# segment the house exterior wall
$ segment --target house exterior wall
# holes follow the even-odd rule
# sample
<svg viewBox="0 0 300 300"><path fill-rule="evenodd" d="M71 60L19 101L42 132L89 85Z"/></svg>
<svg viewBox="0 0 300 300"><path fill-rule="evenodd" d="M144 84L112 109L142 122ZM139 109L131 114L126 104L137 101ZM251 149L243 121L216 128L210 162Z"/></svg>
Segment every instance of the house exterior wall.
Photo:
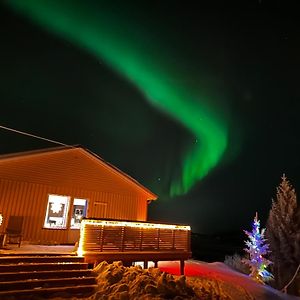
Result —
<svg viewBox="0 0 300 300"><path fill-rule="evenodd" d="M43 228L48 201L49 194L68 196L72 199L77 198L87 199L87 217L94 218L107 218L129 220L145 221L147 217L147 201L151 196L133 183L124 178L116 171L108 167L81 149L76 148L68 150L46 153L29 157L23 156L13 159L0 161L0 211L4 218L0 231L4 231L10 215L24 216L23 233L23 240L44 243L72 243L79 239L79 229L69 229L69 223L66 229L50 229ZM72 210L70 206L69 216Z"/></svg>

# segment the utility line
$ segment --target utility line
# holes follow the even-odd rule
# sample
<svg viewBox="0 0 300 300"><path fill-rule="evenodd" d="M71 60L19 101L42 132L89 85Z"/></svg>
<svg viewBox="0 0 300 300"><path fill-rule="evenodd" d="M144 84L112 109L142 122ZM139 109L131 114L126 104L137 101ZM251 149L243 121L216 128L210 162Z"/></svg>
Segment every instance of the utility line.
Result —
<svg viewBox="0 0 300 300"><path fill-rule="evenodd" d="M68 147L70 147L71 146L54 140L49 139L35 135L25 132L21 131L11 128L0 125L0 128L3 129L16 133L27 136L42 140L57 144Z"/></svg>

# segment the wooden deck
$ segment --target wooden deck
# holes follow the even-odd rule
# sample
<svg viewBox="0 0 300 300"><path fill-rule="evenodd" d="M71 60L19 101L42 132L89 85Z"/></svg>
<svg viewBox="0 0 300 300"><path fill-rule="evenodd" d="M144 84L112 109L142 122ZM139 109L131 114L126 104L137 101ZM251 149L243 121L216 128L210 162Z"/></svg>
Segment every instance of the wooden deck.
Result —
<svg viewBox="0 0 300 300"><path fill-rule="evenodd" d="M84 256L86 262L96 264L104 260L111 262L117 260L121 260L126 264L138 261L144 261L145 269L149 261L153 261L155 266L157 266L158 261L165 261L176 260L180 261L182 275L184 268L184 261L191 257L190 244L190 227L177 225L140 222L119 221L113 220L84 219L81 225L81 229L78 254Z"/></svg>
<svg viewBox="0 0 300 300"><path fill-rule="evenodd" d="M19 246L15 244L9 244L4 247L0 247L0 257L3 256L8 256L37 255L74 255L76 254L76 250L74 246L75 245L41 245L31 244L25 241L26 242L22 242L21 247L17 247Z"/></svg>

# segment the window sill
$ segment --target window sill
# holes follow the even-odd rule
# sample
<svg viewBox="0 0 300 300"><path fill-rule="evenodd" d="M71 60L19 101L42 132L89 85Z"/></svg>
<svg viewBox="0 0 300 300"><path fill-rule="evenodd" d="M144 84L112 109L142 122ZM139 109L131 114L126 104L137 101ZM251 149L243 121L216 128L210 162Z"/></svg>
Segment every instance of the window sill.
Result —
<svg viewBox="0 0 300 300"><path fill-rule="evenodd" d="M64 227L44 227L41 229L52 230L65 230L68 228Z"/></svg>

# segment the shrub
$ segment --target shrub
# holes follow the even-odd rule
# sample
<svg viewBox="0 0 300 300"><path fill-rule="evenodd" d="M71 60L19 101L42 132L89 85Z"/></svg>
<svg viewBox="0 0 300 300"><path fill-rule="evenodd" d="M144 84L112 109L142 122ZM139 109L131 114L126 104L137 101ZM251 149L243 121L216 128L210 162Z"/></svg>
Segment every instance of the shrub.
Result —
<svg viewBox="0 0 300 300"><path fill-rule="evenodd" d="M250 270L249 266L243 263L242 261L244 258L245 257L241 257L239 254L235 253L234 255L230 256L225 256L225 258L224 263L231 268L241 273L249 275L250 274Z"/></svg>

